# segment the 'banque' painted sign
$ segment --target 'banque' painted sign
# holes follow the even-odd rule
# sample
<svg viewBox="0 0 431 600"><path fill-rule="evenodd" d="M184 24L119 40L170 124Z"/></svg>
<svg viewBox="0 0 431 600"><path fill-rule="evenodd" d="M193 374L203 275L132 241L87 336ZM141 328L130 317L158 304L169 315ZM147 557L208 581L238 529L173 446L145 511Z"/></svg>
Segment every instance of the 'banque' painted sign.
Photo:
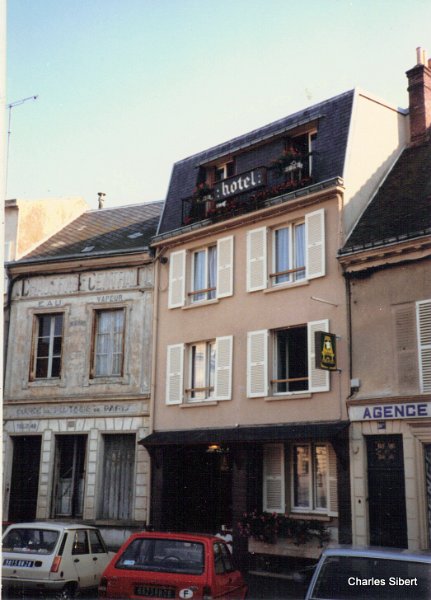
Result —
<svg viewBox="0 0 431 600"><path fill-rule="evenodd" d="M413 402L409 403L398 403L357 406L349 406L349 417L351 421L365 421L378 420L401 419L418 418L431 417L431 402Z"/></svg>
<svg viewBox="0 0 431 600"><path fill-rule="evenodd" d="M229 197L253 190L266 184L266 168L261 167L224 180L216 184L213 189L214 199L218 201L225 199Z"/></svg>

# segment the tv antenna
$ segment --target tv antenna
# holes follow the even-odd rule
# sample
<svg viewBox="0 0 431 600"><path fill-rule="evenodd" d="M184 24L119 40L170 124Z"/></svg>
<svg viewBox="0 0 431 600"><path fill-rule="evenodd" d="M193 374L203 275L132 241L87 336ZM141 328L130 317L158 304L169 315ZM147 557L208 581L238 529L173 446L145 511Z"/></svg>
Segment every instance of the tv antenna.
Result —
<svg viewBox="0 0 431 600"><path fill-rule="evenodd" d="M34 95L32 96L15 101L7 105L7 109L9 110L8 125L7 143L6 164L6 193L7 191L8 168L9 158L10 139L11 133L11 125L12 109L18 106L23 104L28 101L32 100L35 101L38 97L38 95Z"/></svg>

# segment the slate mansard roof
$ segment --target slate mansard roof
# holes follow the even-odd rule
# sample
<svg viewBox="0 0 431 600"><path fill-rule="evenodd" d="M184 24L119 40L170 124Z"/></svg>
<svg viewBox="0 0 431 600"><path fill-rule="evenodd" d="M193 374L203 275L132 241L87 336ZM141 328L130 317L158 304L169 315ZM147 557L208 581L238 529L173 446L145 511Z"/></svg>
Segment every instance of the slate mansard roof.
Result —
<svg viewBox="0 0 431 600"><path fill-rule="evenodd" d="M243 135L182 160L174 164L165 205L158 232L158 236L182 227L182 199L190 197L196 185L199 166L225 156L242 154L248 151L250 155L248 162L249 169L262 166L262 152L256 152L254 162L252 148L265 143L278 136L287 135L296 128L316 121L318 130L313 157L313 184L338 177L342 178L354 95L355 91L351 90L342 94L281 119ZM268 160L274 160L278 156L270 156Z"/></svg>
<svg viewBox="0 0 431 600"><path fill-rule="evenodd" d="M18 262L25 263L93 257L109 254L145 251L149 249L151 238L155 235L163 205L162 201L113 208L87 211L47 240Z"/></svg>
<svg viewBox="0 0 431 600"><path fill-rule="evenodd" d="M421 145L408 147L404 150L389 174L366 209L340 253L341 255L374 247L382 246L395 242L431 234L431 141Z"/></svg>

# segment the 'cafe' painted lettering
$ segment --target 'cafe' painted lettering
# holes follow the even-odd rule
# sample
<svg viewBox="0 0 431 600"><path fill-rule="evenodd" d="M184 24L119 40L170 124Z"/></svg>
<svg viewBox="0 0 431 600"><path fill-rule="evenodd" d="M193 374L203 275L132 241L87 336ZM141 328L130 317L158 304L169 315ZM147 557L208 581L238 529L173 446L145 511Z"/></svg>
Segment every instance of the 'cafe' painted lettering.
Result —
<svg viewBox="0 0 431 600"><path fill-rule="evenodd" d="M349 407L349 416L351 421L383 420L388 419L405 419L412 418L431 417L431 402L424 402L422 403L403 403L378 405L352 406Z"/></svg>

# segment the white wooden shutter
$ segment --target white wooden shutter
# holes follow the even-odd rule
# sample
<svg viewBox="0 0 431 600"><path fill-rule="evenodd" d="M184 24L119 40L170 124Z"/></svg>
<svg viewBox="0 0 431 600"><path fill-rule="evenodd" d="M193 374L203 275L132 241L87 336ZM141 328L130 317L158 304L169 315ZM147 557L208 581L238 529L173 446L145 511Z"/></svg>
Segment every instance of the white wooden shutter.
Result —
<svg viewBox="0 0 431 600"><path fill-rule="evenodd" d="M317 278L325 275L325 237L324 214L324 209L319 210L305 215L306 233L306 275L307 279Z"/></svg>
<svg viewBox="0 0 431 600"><path fill-rule="evenodd" d="M247 232L247 291L250 292L265 289L267 286L267 231L266 226L256 229Z"/></svg>
<svg viewBox="0 0 431 600"><path fill-rule="evenodd" d="M328 371L317 369L315 365L315 360L316 352L314 335L316 331L322 331L329 332L329 321L327 320L317 321L307 323L308 337L308 365L309 387L309 391L314 392L318 392L329 391L330 387L330 376Z"/></svg>
<svg viewBox="0 0 431 600"><path fill-rule="evenodd" d="M328 473L328 516L338 516L338 502L337 489L338 485L337 478L337 459L336 454L331 444L328 444L327 449Z"/></svg>
<svg viewBox="0 0 431 600"><path fill-rule="evenodd" d="M215 373L215 400L230 400L232 395L232 380L233 336L217 337L216 340L216 350Z"/></svg>
<svg viewBox="0 0 431 600"><path fill-rule="evenodd" d="M175 308L184 306L185 300L185 276L186 254L185 249L180 251L174 252L170 255L169 276L168 308Z"/></svg>
<svg viewBox="0 0 431 600"><path fill-rule="evenodd" d="M393 306L393 315L395 347L396 351L396 378L398 382L398 392L407 394L410 393L416 393L419 387L419 374L417 366L418 362L416 320L415 303Z"/></svg>
<svg viewBox="0 0 431 600"><path fill-rule="evenodd" d="M258 331L248 332L247 337L247 397L262 397L267 395L268 391L268 330L260 330Z"/></svg>
<svg viewBox="0 0 431 600"><path fill-rule="evenodd" d="M284 455L284 444L268 444L263 447L263 512L275 512L284 514L285 510L285 478Z"/></svg>
<svg viewBox="0 0 431 600"><path fill-rule="evenodd" d="M421 392L424 393L431 392L431 300L417 302L417 316L418 330L419 352L419 363L421 387Z"/></svg>
<svg viewBox="0 0 431 600"><path fill-rule="evenodd" d="M184 344L176 344L167 347L167 362L166 397L166 404L181 404L183 399L183 380L184 358Z"/></svg>
<svg viewBox="0 0 431 600"><path fill-rule="evenodd" d="M218 240L217 245L217 298L221 298L231 296L233 295L233 263L234 241L233 235Z"/></svg>

